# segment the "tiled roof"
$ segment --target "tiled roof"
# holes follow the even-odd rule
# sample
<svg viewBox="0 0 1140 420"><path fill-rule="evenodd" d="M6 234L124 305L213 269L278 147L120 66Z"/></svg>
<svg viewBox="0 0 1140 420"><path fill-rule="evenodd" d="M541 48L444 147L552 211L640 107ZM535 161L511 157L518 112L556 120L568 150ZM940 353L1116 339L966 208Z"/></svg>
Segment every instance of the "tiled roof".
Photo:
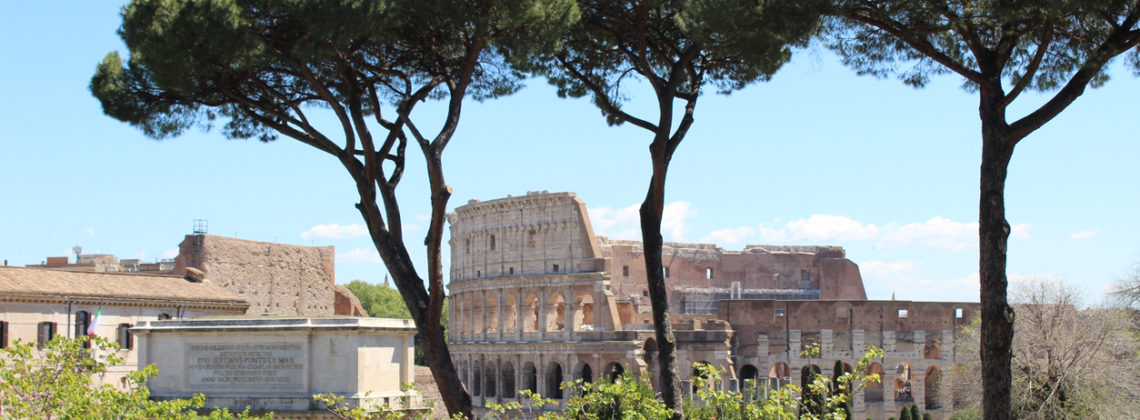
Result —
<svg viewBox="0 0 1140 420"><path fill-rule="evenodd" d="M177 276L116 273L77 272L47 269L16 267L0 267L0 299L16 297L68 297L98 300L102 299L115 300L124 299L139 300L178 301L189 304L248 306L247 300L212 283L194 283Z"/></svg>

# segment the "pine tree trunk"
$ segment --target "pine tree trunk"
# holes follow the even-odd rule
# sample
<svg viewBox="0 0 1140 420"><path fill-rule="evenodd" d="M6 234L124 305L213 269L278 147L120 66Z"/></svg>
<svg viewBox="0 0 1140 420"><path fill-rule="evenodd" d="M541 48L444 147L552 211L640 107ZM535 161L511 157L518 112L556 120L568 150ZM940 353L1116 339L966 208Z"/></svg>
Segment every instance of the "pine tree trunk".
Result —
<svg viewBox="0 0 1140 420"><path fill-rule="evenodd" d="M660 375L661 395L667 407L673 410L673 420L684 420L681 385L676 361L677 342L672 328L668 304L668 298L662 266L662 246L661 225L663 214L664 190L667 167L669 159L663 153L657 153L657 149L664 147L659 141L650 146L653 163L653 174L645 200L640 208L640 218L647 277L647 284L651 302L655 332L658 348L658 358Z"/></svg>
<svg viewBox="0 0 1140 420"><path fill-rule="evenodd" d="M1005 218L1004 190L1008 166L1013 150L1013 143L1005 137L1004 108L1001 96L987 100L987 95L983 94L980 108L983 148L980 177L979 230L979 263L981 318L981 338L980 355L982 366L983 400L982 404L985 420L1005 420L1010 418L1011 366L1011 350L1014 312L1007 302L1007 281L1006 272L1007 248L1010 226Z"/></svg>

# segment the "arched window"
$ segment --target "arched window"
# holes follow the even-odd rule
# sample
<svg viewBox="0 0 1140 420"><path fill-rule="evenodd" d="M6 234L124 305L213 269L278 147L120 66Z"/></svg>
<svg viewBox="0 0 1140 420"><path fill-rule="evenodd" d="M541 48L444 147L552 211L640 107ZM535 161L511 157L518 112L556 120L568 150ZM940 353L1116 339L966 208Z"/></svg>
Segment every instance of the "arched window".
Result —
<svg viewBox="0 0 1140 420"><path fill-rule="evenodd" d="M563 390L560 388L563 381L563 370L561 365L556 362L551 362L547 370L547 389L545 394L554 399L563 399Z"/></svg>
<svg viewBox="0 0 1140 420"><path fill-rule="evenodd" d="M515 379L515 371L513 365L509 362L504 362L501 368L502 394L503 398L516 398Z"/></svg>
<svg viewBox="0 0 1140 420"><path fill-rule="evenodd" d="M158 320L169 320L171 319L171 315L167 313L162 313L158 315Z"/></svg>
<svg viewBox="0 0 1140 420"><path fill-rule="evenodd" d="M753 400L760 398L759 392L759 372L757 368L750 364L746 364L741 367L739 376L741 383L741 391L745 398Z"/></svg>
<svg viewBox="0 0 1140 420"><path fill-rule="evenodd" d="M926 409L932 410L941 408L941 402L939 396L940 390L941 374L940 369L936 366L930 366L926 372L924 386L924 397Z"/></svg>
<svg viewBox="0 0 1140 420"><path fill-rule="evenodd" d="M496 395L497 386L496 381L497 372L493 362L488 362L485 366L485 379L484 396L491 397L497 396Z"/></svg>
<svg viewBox="0 0 1140 420"><path fill-rule="evenodd" d="M523 366L522 373L523 389L536 393L538 393L536 369L533 363L527 361Z"/></svg>

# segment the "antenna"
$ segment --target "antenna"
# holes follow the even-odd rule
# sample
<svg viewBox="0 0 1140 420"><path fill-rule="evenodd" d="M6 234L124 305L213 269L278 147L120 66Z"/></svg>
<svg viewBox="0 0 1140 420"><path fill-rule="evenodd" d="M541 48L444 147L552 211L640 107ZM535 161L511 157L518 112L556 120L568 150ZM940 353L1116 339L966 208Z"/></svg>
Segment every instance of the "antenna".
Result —
<svg viewBox="0 0 1140 420"><path fill-rule="evenodd" d="M193 219L193 235L203 235L207 234L208 228L208 220L204 219Z"/></svg>

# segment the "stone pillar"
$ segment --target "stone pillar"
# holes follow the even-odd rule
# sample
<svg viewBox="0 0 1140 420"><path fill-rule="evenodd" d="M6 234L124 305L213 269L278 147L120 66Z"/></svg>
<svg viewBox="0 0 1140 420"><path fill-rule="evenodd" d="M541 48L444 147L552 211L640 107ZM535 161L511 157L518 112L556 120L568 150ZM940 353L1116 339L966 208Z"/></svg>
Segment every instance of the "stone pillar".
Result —
<svg viewBox="0 0 1140 420"><path fill-rule="evenodd" d="M547 340L547 310L546 299L547 301L546 290L543 288L539 288L539 292L537 305L538 309L538 328L536 328L539 334L540 340Z"/></svg>
<svg viewBox="0 0 1140 420"><path fill-rule="evenodd" d="M497 290L497 305L495 310L497 311L497 332L495 337L498 342L503 341L504 335L504 315L503 311L504 303L503 299L504 297L504 293L502 289Z"/></svg>
<svg viewBox="0 0 1140 420"><path fill-rule="evenodd" d="M580 310L580 306L576 304L572 286L566 286L566 292L564 298L564 300L566 307L564 311L564 324L562 337L563 341L570 341L574 330L574 323Z"/></svg>
<svg viewBox="0 0 1140 420"><path fill-rule="evenodd" d="M913 353L910 359L925 359L925 348L926 340L925 331L921 330L914 330L913 333Z"/></svg>
<svg viewBox="0 0 1140 420"><path fill-rule="evenodd" d="M482 303L480 307L480 312L477 316L479 317L481 328L476 332L478 341L487 341L487 317L488 309L487 294L485 290L482 290L477 293Z"/></svg>
<svg viewBox="0 0 1140 420"><path fill-rule="evenodd" d="M832 354L834 346L834 335L833 330L829 329L821 329L820 350L820 359L828 359Z"/></svg>
<svg viewBox="0 0 1140 420"><path fill-rule="evenodd" d="M802 357L800 353L801 347L801 330L788 330L788 340L789 344L788 346L787 353L789 360L792 359L801 358Z"/></svg>
<svg viewBox="0 0 1140 420"><path fill-rule="evenodd" d="M518 298L516 301L517 308L516 313L517 313L516 320L516 331L517 335L516 339L519 341L523 340L524 329L526 314L524 313L526 306L526 293L524 288L518 288Z"/></svg>
<svg viewBox="0 0 1140 420"><path fill-rule="evenodd" d="M852 330L852 342L853 346L852 349L854 357L862 357L862 355L866 350L865 338L865 334L864 330L859 329L857 330Z"/></svg>
<svg viewBox="0 0 1140 420"><path fill-rule="evenodd" d="M955 344L953 332L952 330L942 330L942 340L940 352L940 358L944 360L954 360L954 348Z"/></svg>
<svg viewBox="0 0 1140 420"><path fill-rule="evenodd" d="M920 410L924 411L926 410L925 403L925 370L917 370L912 372L911 379L911 389L914 402Z"/></svg>
<svg viewBox="0 0 1140 420"><path fill-rule="evenodd" d="M768 336L765 332L758 335L757 340L756 356L762 361L767 362L768 357L770 349L770 344Z"/></svg>
<svg viewBox="0 0 1140 420"><path fill-rule="evenodd" d="M896 344L897 340L895 331L882 331L883 350L889 355L890 355L896 351Z"/></svg>

